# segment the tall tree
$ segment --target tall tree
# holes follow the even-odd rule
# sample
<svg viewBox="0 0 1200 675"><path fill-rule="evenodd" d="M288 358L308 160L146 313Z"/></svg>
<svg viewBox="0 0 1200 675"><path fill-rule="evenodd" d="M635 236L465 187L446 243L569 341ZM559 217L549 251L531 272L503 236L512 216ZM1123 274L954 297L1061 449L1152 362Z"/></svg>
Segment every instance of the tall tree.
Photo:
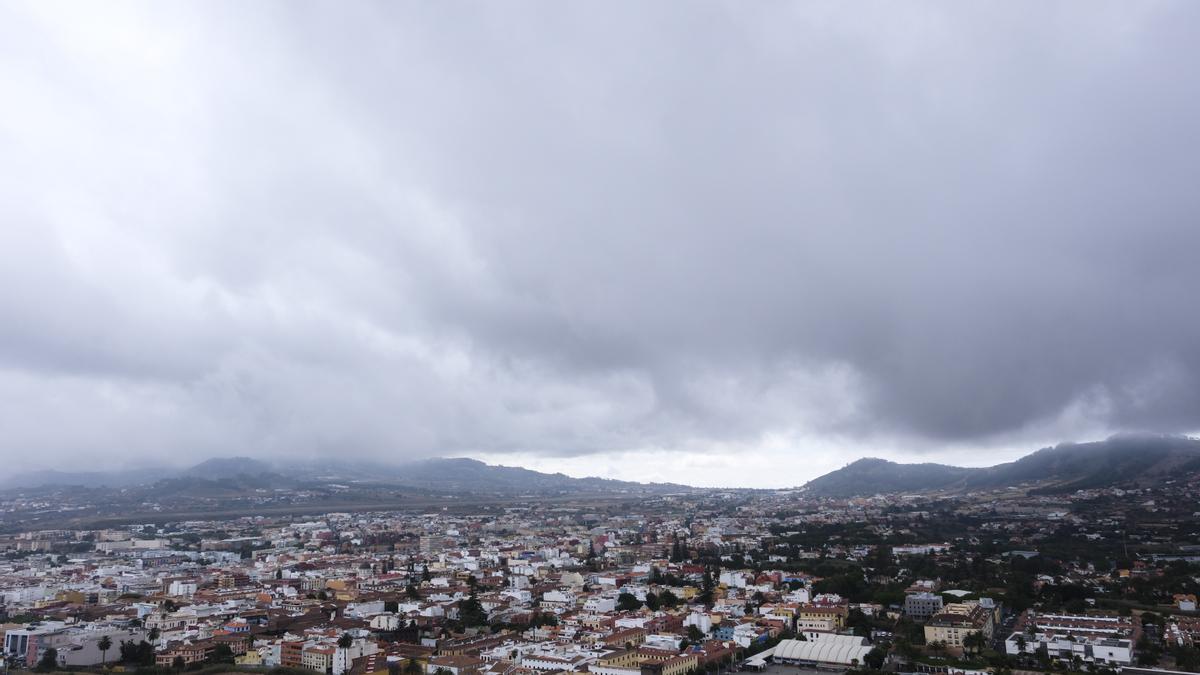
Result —
<svg viewBox="0 0 1200 675"><path fill-rule="evenodd" d="M674 608L679 602L679 598L669 589L664 589L658 596L659 601L662 606L668 608Z"/></svg>
<svg viewBox="0 0 1200 675"><path fill-rule="evenodd" d="M460 603L459 608L459 620L463 625L468 627L475 626L482 626L487 625L488 621L487 613L482 606L475 594L471 594L468 598Z"/></svg>
<svg viewBox="0 0 1200 675"><path fill-rule="evenodd" d="M107 652L112 646L112 639L107 635L105 635L98 641L97 646L102 654L102 665L106 665L107 659Z"/></svg>
<svg viewBox="0 0 1200 675"><path fill-rule="evenodd" d="M619 594L616 605L616 609L620 611L633 611L638 609L642 606L642 602L637 599L632 593L623 592Z"/></svg>
<svg viewBox="0 0 1200 675"><path fill-rule="evenodd" d="M232 648L227 644L222 643L215 646L213 651L212 660L215 663L232 663L234 660L234 656Z"/></svg>
<svg viewBox="0 0 1200 675"><path fill-rule="evenodd" d="M701 593L699 597L700 601L707 606L712 604L713 596L714 582L711 570L707 565L703 572Z"/></svg>
<svg viewBox="0 0 1200 675"><path fill-rule="evenodd" d="M660 607L660 601L657 595L651 592L646 594L645 606L652 611L657 611Z"/></svg>
<svg viewBox="0 0 1200 675"><path fill-rule="evenodd" d="M972 631L963 637L962 643L965 651L970 655L978 654L987 643L981 632L977 631Z"/></svg>

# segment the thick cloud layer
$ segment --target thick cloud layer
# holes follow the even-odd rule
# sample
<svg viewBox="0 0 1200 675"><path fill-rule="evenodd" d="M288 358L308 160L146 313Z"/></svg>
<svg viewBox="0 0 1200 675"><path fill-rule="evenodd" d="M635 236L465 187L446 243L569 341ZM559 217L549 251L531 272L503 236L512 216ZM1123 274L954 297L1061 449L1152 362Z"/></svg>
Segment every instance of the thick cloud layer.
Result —
<svg viewBox="0 0 1200 675"><path fill-rule="evenodd" d="M374 4L9 4L0 9L0 312L0 452L16 466L188 461L214 454L423 456L470 455L592 473L711 483L790 484L863 453L992 463L995 454L1122 429L1200 430L1200 265L1200 121L1200 6L1193 2L907 4ZM771 473L733 480L729 456Z"/></svg>

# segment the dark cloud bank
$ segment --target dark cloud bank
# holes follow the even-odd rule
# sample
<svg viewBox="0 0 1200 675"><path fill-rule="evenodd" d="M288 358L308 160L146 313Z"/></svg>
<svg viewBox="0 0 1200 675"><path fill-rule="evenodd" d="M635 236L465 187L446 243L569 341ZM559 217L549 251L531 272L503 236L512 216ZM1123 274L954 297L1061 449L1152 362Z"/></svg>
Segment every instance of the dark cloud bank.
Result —
<svg viewBox="0 0 1200 675"><path fill-rule="evenodd" d="M1200 81L1193 72L1200 43L1200 5L1189 3L1018 3L920 4L340 4L44 5L7 4L1 11L0 212L0 453L22 466L188 460L216 454L585 455L649 449L700 455L770 445L781 459L883 445L929 456L945 448L1022 446L1133 429L1186 433L1200 429L1200 226Z"/></svg>

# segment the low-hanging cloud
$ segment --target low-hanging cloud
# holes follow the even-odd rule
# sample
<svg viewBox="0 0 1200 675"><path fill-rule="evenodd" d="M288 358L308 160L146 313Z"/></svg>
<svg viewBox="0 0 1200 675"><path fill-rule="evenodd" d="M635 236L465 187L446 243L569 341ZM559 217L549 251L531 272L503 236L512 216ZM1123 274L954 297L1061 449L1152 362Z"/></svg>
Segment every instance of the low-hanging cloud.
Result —
<svg viewBox="0 0 1200 675"><path fill-rule="evenodd" d="M1200 428L1200 320L1195 311L1200 243L1200 82L1192 74L1200 32L1195 3L1080 3L649 5L643 3L488 5L117 4L9 4L0 9L0 223L0 428L0 452L22 464L170 462L216 454L585 457L644 451L702 454L760 447L780 458L878 444L914 452L1067 439L1126 428L1185 433Z"/></svg>

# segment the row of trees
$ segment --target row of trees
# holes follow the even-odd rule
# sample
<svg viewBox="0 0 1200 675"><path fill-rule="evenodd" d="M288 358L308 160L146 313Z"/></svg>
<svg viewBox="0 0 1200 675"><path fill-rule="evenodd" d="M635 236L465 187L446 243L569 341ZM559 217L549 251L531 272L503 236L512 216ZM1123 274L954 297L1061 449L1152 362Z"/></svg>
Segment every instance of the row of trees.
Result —
<svg viewBox="0 0 1200 675"><path fill-rule="evenodd" d="M647 593L644 603L631 594L626 592L621 593L618 597L616 608L621 611L635 611L644 605L652 611L656 611L661 608L675 608L680 602L680 598L667 588L656 594L652 592Z"/></svg>

